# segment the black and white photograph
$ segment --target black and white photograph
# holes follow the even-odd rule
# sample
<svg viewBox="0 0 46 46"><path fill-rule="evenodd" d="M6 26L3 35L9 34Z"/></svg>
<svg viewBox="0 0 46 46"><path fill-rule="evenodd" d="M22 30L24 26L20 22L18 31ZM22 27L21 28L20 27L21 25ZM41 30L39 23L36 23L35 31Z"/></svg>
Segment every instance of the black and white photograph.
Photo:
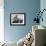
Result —
<svg viewBox="0 0 46 46"><path fill-rule="evenodd" d="M25 14L23 13L11 13L10 16L10 24L13 25L25 25Z"/></svg>

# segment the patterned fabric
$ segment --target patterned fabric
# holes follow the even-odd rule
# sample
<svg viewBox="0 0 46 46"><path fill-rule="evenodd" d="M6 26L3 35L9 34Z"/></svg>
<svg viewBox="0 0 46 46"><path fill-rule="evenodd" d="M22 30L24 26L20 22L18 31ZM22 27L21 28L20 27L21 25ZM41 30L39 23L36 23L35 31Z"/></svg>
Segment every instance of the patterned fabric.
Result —
<svg viewBox="0 0 46 46"><path fill-rule="evenodd" d="M33 41L33 37L31 33L29 32L26 36L26 38L25 38L23 46L31 46L31 45Z"/></svg>

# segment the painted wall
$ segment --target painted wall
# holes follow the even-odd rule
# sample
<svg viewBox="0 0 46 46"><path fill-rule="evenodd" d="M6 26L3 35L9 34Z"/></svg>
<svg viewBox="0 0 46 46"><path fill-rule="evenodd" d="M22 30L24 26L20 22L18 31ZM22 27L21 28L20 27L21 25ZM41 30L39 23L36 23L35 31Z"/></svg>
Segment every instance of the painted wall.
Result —
<svg viewBox="0 0 46 46"><path fill-rule="evenodd" d="M25 36L28 32L32 30L32 28L31 30L33 23L34 25L33 21L34 17L38 16L35 14L35 13L39 11L40 7L40 0L4 0L4 32L5 40L10 41L17 41L21 38ZM24 26L10 26L10 13L15 13L16 12L25 12L26 14L26 25Z"/></svg>

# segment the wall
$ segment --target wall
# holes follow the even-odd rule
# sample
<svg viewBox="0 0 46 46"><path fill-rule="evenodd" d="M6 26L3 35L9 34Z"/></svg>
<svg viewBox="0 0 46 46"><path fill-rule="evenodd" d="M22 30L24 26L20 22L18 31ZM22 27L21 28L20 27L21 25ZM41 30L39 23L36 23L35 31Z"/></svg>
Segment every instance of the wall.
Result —
<svg viewBox="0 0 46 46"><path fill-rule="evenodd" d="M34 17L38 16L36 14L34 14L40 10L40 0L4 0L4 34L5 40L10 41L17 41L21 38L25 36L30 30L31 32L32 25L34 24L33 21ZM15 13L16 12L25 12L26 14L26 25L24 26L10 26L10 13Z"/></svg>

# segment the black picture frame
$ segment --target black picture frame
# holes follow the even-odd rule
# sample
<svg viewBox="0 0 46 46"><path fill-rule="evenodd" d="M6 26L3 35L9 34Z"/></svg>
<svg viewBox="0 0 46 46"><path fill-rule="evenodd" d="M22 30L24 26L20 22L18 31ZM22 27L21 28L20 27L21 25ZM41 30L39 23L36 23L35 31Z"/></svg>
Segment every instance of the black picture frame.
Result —
<svg viewBox="0 0 46 46"><path fill-rule="evenodd" d="M11 25L16 26L22 26L26 25L26 18L25 13L10 13L10 25L13 26Z"/></svg>

